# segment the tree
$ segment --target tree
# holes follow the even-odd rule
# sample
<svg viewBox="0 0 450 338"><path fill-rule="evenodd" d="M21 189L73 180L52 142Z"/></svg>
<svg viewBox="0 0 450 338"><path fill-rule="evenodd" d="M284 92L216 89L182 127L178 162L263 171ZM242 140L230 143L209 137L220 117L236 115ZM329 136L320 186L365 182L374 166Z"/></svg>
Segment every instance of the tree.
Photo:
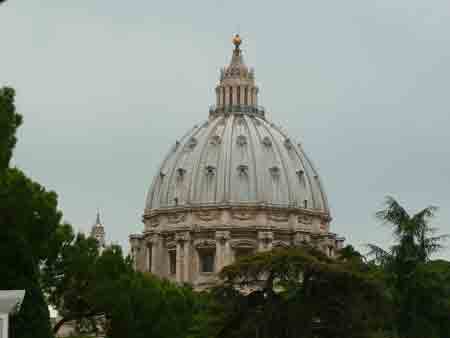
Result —
<svg viewBox="0 0 450 338"><path fill-rule="evenodd" d="M78 234L74 239L72 231L66 231L64 235L60 237L61 241L60 252L54 260L46 264L43 269L43 282L46 291L49 296L49 301L58 311L61 318L55 325L53 329L55 335L61 326L70 321L80 321L87 318L91 318L104 314L101 310L96 308L93 299L94 288L97 274L95 270L99 254L98 244L96 240L92 238L87 238L82 234ZM69 242L70 237L74 240Z"/></svg>
<svg viewBox="0 0 450 338"><path fill-rule="evenodd" d="M438 290L440 284L435 284L440 278L438 274L433 273L434 264L431 260L431 255L439 250L447 236L434 236L437 230L429 225L430 220L434 217L437 208L432 206L425 208L411 217L402 206L393 197L387 197L386 208L376 213L379 219L393 228L395 244L386 251L374 245L369 245L374 262L379 265L384 274L388 293L392 299L395 310L395 320L391 329L394 333L401 337L411 338L430 337L446 337L439 334L440 329L435 329L441 325L436 321L437 317L443 317L450 321L448 307L438 305L443 300L436 294L445 294L445 290ZM439 308L442 312L436 317L435 313Z"/></svg>
<svg viewBox="0 0 450 338"><path fill-rule="evenodd" d="M22 122L22 116L16 112L16 108L14 103L15 91L11 88L5 87L0 89L0 171L2 171L9 167L9 163L11 158L14 147L17 141L16 135L16 131Z"/></svg>
<svg viewBox="0 0 450 338"><path fill-rule="evenodd" d="M18 338L44 338L51 337L48 309L39 284L39 267L46 258L50 249L50 240L53 236L59 224L61 215L57 208L57 197L55 193L47 191L39 184L33 181L17 168L10 168L10 161L16 141L16 132L22 121L22 117L16 112L14 101L15 91L10 88L1 88L0 93L0 229L0 270L2 274L0 281L0 289L25 289L26 293L20 312L11 319L11 336Z"/></svg>
<svg viewBox="0 0 450 338"><path fill-rule="evenodd" d="M292 248L260 253L243 259L230 266L225 267L221 273L221 277L225 282L214 290L215 301L212 306L212 311L217 314L211 316L206 336L226 338L237 337L279 338L308 337L326 338L355 337L361 338L368 337L382 327L382 317L388 312L384 308L383 294L380 285L364 273L359 266L352 263L334 260L311 248Z"/></svg>
<svg viewBox="0 0 450 338"><path fill-rule="evenodd" d="M102 327L108 338L121 337L137 338L144 337L180 337L185 333L191 324L196 297L190 288L178 286L167 281L162 281L151 275L147 275L133 271L131 258L123 256L121 248L115 245L108 247L100 253L97 240L80 235L74 236L72 231L61 229L63 233L59 236L60 252L43 270L44 280L51 304L55 306L62 318L55 324L54 331L55 335L64 323L73 322L80 324L87 324L91 331Z"/></svg>

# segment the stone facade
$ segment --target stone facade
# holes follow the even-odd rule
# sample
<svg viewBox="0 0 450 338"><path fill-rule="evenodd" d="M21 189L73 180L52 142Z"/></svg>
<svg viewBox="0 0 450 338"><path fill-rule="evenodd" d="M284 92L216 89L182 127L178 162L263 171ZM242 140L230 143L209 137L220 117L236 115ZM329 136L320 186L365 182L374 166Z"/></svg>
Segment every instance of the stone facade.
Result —
<svg viewBox="0 0 450 338"><path fill-rule="evenodd" d="M129 236L136 269L151 272L174 281L191 283L197 288L203 288L213 285L217 280L216 274L225 266L234 262L237 257L251 253L269 250L278 247L300 246L306 244L315 246L332 257L342 246L343 239L328 231L328 215L308 210L290 209L277 209L254 205L243 207L222 206L221 208L175 208L162 211L153 211L144 215L145 230L142 234ZM209 255L213 256L213 271L203 271L202 266L202 260ZM179 217L183 218L183 222L173 222ZM154 226L156 217L159 225ZM171 218L175 214L177 218ZM271 217L276 214L276 218Z"/></svg>
<svg viewBox="0 0 450 338"><path fill-rule="evenodd" d="M235 46L230 64L221 71L219 83L216 88L216 105L210 108L208 121L191 129L183 138L176 142L164 160L150 188L143 217L145 227L142 233L129 236L136 269L150 272L173 281L191 283L198 289L206 288L217 282L217 272L241 256L278 247L313 245L332 257L342 247L343 239L329 231L330 215L326 195L317 171L300 145L292 141L282 129L267 120L265 109L257 105L259 90L255 83L254 71L248 69L243 61L240 36L233 39Z"/></svg>

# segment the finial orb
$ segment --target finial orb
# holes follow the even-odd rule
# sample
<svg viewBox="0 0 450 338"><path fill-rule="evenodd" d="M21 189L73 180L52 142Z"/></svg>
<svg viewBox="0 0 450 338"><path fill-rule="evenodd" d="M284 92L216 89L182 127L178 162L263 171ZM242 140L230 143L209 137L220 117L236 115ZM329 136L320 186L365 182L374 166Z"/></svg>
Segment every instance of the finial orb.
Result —
<svg viewBox="0 0 450 338"><path fill-rule="evenodd" d="M241 36L240 38L239 34L235 34L235 35L232 40L232 41L236 48L239 48L240 44L241 46L242 41Z"/></svg>

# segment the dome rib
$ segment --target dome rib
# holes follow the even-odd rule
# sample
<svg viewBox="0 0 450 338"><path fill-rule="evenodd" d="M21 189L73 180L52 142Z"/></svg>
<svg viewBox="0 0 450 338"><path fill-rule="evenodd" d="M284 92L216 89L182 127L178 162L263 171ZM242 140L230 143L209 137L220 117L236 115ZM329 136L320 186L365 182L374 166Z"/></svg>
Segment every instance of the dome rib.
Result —
<svg viewBox="0 0 450 338"><path fill-rule="evenodd" d="M292 193L292 188L291 184L287 183L290 182L288 181L295 182L294 180L289 180L288 178L290 177L288 168L285 160L285 156L282 156L282 152L281 148L277 139L274 135L274 132L278 132L277 128L275 127L269 128L267 127L267 123L264 123L264 126L268 134L271 136L272 140L272 146L274 150L274 153L278 154L277 155L277 162L279 162L280 166L284 171L284 175L280 175L286 179L286 182L282 182L282 184L286 186L287 190L287 198L288 204L293 204L294 200ZM275 150L276 147L276 152Z"/></svg>

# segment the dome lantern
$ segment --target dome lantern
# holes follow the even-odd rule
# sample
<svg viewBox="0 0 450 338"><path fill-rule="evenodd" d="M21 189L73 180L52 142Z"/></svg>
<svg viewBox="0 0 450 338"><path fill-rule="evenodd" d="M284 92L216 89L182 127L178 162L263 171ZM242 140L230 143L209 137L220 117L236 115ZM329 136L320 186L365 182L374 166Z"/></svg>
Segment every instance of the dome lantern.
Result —
<svg viewBox="0 0 450 338"><path fill-rule="evenodd" d="M254 71L248 68L244 61L241 48L242 39L237 33L232 40L235 47L232 53L230 64L221 70L219 82L216 88L216 104L210 108L210 115L216 115L222 113L230 113L237 112L249 114L256 114L264 117L264 109L258 106L258 94L259 90L255 82Z"/></svg>

